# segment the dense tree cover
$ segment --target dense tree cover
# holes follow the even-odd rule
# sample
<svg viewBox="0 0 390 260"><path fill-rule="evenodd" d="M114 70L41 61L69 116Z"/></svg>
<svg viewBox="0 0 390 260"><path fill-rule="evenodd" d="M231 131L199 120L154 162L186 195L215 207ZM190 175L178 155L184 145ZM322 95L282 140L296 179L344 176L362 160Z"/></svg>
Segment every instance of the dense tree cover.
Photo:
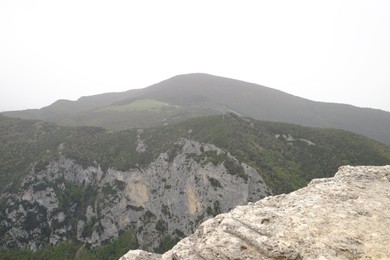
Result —
<svg viewBox="0 0 390 260"><path fill-rule="evenodd" d="M28 250L15 249L1 250L0 248L0 259L7 260L50 260L54 259L63 260L68 260L72 259L79 260L117 260L129 250L138 248L138 243L134 235L134 229L121 233L117 240L95 249L88 249L85 245L78 242L70 241L66 241L52 247L42 248L35 252Z"/></svg>
<svg viewBox="0 0 390 260"><path fill-rule="evenodd" d="M213 144L229 152L241 161L246 163L257 169L262 176L275 193L285 193L302 187L313 178L328 177L333 176L339 166L346 165L382 165L390 163L390 147L363 136L340 130L320 128L310 128L291 124L259 121L250 119L246 119L233 114L227 114L223 116L212 116L192 119L180 124L156 128L146 129L144 133L147 144L156 147L165 147L161 150L154 149L158 153L171 145L178 136L192 138L201 142ZM157 157L156 153L150 157Z"/></svg>
<svg viewBox="0 0 390 260"><path fill-rule="evenodd" d="M259 121L248 119L232 114L196 118L177 124L145 129L137 134L137 130L111 131L95 127L64 127L40 121L14 119L0 116L0 184L3 189L16 191L23 176L32 169L39 171L45 169L49 162L64 157L73 159L84 167L98 164L105 172L109 167L124 171L134 168L143 168L158 157L162 152L166 152L172 160L182 147L176 143L179 138L189 138L204 143L211 143L224 150L223 154L208 152L192 157L202 163L224 164L229 173L245 178L244 170L231 160L227 153L255 168L275 194L289 192L303 186L312 179L332 176L340 165L379 165L390 164L390 147L359 135L340 130L304 127L290 124ZM13 250L1 251L0 259L108 259L119 256L131 248L136 248L137 242L127 232L117 240L98 249L91 250L80 244L71 240L51 248L44 248L35 253L27 251ZM78 200L81 207L93 199L94 194L93 190L84 190L77 186L69 185L62 197L57 194L61 202L68 206L67 200ZM167 236L156 251L162 252L173 245L178 238ZM143 152L136 152L138 138L142 139L147 149ZM219 214L219 205L215 205L214 209L210 208L208 214ZM111 187L107 187L103 190L109 195ZM164 223L159 223L160 231L164 230ZM213 179L212 185L216 187L220 184ZM117 183L115 187L120 188L122 183ZM36 190L46 188L36 186ZM94 225L93 221L86 225ZM32 224L35 218L31 218ZM87 227L85 232L89 232Z"/></svg>
<svg viewBox="0 0 390 260"><path fill-rule="evenodd" d="M15 181L26 173L31 165L35 165L35 170L43 169L49 162L63 156L73 159L85 167L98 164L104 171L111 167L124 171L133 168L142 168L158 157L160 153L169 151L172 159L180 147L174 143L181 137L190 138L206 143L212 143L230 153L241 161L255 167L275 193L288 192L301 187L314 178L332 176L339 166L347 164L369 164L380 165L390 163L390 147L362 136L341 130L302 127L297 125L251 120L231 114L220 116L211 116L192 119L178 124L146 129L140 135L147 147L146 152L136 152L137 142L137 130L129 130L114 132L95 127L62 127L44 122L13 119L0 116L0 184L5 188L11 181ZM213 163L224 163L227 169L242 175L240 168L235 168L228 158L214 157L206 152L202 157Z"/></svg>

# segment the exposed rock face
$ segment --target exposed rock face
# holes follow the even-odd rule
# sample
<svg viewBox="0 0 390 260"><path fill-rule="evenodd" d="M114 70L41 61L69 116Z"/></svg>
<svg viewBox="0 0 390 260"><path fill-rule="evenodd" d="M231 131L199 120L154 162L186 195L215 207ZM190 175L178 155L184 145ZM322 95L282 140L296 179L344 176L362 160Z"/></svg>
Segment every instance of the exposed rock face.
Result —
<svg viewBox="0 0 390 260"><path fill-rule="evenodd" d="M363 166L356 167L346 166L340 168L334 178L322 179L315 179L306 187L286 195L269 197L247 205L237 207L229 213L219 215L202 223L194 234L182 240L171 250L162 255L145 256L140 252L131 251L120 260L137 259L172 259L172 254L181 259L362 259L390 259L390 253L389 241L390 237L390 166L377 167Z"/></svg>
<svg viewBox="0 0 390 260"><path fill-rule="evenodd" d="M76 239L94 247L118 237L122 231L133 230L141 249L156 250L164 240L181 238L192 233L197 226L204 220L222 212L226 212L236 206L268 196L271 192L255 169L237 160L228 153L211 144L204 144L188 139L179 139L173 149L164 153L146 167L134 169L124 172L111 169L104 171L97 165L85 168L66 158L54 161L39 171L33 167L30 173L23 179L19 191L3 194L4 212L0 212L0 241L3 246L27 248L34 250L48 244L54 245L68 239ZM138 152L144 152L147 148L138 137Z"/></svg>

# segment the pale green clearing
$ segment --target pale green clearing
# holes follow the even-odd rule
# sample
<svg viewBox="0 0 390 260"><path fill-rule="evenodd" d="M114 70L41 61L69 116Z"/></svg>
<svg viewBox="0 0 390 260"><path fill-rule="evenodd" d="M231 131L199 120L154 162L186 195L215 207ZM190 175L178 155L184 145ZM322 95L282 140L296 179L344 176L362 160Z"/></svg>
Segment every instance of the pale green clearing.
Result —
<svg viewBox="0 0 390 260"><path fill-rule="evenodd" d="M168 104L157 100L149 99L142 99L134 101L128 104L117 106L112 106L101 109L100 111L117 111L121 112L136 111L148 110L150 111L155 110L159 110L164 107L168 107Z"/></svg>

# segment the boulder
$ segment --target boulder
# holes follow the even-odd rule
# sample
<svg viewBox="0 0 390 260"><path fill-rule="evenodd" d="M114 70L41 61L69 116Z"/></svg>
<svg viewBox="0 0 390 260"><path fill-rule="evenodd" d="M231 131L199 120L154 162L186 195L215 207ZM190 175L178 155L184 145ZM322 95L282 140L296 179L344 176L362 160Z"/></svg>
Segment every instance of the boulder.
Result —
<svg viewBox="0 0 390 260"><path fill-rule="evenodd" d="M161 255L154 254L146 258L141 253L135 254L133 250L123 256L120 260L139 259L285 259L390 259L390 166L342 166L333 178L312 180L306 187L286 195L271 196L247 205L237 207L229 213L221 214L202 223L192 235L182 240L169 251Z"/></svg>

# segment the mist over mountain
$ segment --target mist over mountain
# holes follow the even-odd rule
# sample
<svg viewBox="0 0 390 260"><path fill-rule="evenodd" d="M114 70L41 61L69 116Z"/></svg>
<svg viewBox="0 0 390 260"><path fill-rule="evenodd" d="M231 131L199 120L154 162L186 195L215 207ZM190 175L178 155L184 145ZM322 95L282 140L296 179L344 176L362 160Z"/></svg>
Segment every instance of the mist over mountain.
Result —
<svg viewBox="0 0 390 260"><path fill-rule="evenodd" d="M307 126L343 129L364 135L390 145L390 113L376 109L354 107L350 105L319 102L312 101L259 85L232 79L197 73L176 76L145 88L117 93L109 93L92 96L83 97L76 101L60 100L49 106L39 109L4 112L3 115L28 119L38 119L70 126L97 126L116 130L132 128L142 128L179 122L190 118L208 115L223 114L229 112L261 120L292 123Z"/></svg>
<svg viewBox="0 0 390 260"><path fill-rule="evenodd" d="M0 259L117 259L130 249L142 249L157 253L165 253L181 239L192 234L203 221L242 205L273 195L291 192L303 187L316 178L330 177L341 165L390 165L390 113L379 110L312 101L256 84L205 74L188 74L174 77L142 89L82 97L77 101L61 100L41 109L4 112L0 117Z"/></svg>

